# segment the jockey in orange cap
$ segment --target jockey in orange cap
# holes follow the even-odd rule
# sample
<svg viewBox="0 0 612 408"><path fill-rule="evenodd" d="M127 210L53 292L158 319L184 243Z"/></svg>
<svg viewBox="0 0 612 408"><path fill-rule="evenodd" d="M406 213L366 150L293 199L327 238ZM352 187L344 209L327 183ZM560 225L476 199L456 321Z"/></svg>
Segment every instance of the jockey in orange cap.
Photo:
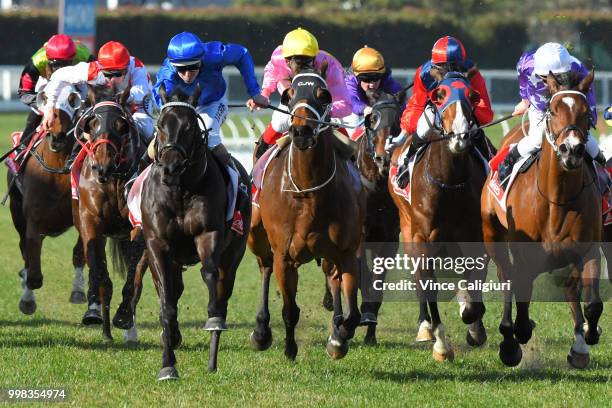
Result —
<svg viewBox="0 0 612 408"><path fill-rule="evenodd" d="M23 69L19 83L18 94L22 102L29 106L31 109L26 120L26 126L24 130L20 141L21 145L26 146L40 123L42 118L41 114L37 105L37 94L40 89L46 85L47 81L56 70L62 67L76 64L76 63L95 60L86 46L64 34L56 34L51 37L31 58Z"/></svg>
<svg viewBox="0 0 612 408"><path fill-rule="evenodd" d="M400 124L402 132L395 141L395 145L402 143L407 134L412 134L411 143L405 160L398 170L398 186L403 189L409 181L408 166L409 158L427 141L423 139L430 130L425 121L420 121L428 101L428 94L438 86L438 82L449 72L458 72L468 77L471 88L479 94L480 100L474 108L474 116L479 126L490 122L493 118L493 112L484 79L476 68L473 62L467 59L466 52L461 42L456 38L449 36L445 36L436 41L433 47L431 59L419 67L415 73L413 93L402 115ZM480 131L472 137L473 142L485 158L490 158L492 154L484 132Z"/></svg>

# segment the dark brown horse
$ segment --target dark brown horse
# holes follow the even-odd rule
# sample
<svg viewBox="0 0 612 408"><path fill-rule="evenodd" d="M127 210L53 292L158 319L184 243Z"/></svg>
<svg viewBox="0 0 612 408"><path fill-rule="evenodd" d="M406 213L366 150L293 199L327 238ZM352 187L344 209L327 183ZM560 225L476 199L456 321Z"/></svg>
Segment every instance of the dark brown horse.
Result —
<svg viewBox="0 0 612 408"><path fill-rule="evenodd" d="M41 252L43 239L47 236L55 237L63 233L73 225L71 207L69 170L66 165L75 141L72 129L76 114L82 102L76 88L68 87L60 94L57 105L52 108L56 119L53 127L46 135L41 143L30 152L30 156L20 170L17 180L13 180L13 174L9 172L8 176L11 217L20 237L20 247L25 266L19 273L22 279L23 292L19 304L20 310L26 314L34 313L37 306L33 290L41 287L43 283L43 275L41 269ZM86 302L83 269L85 262L80 238L73 248L73 262L75 269L70 303L82 303ZM45 100L43 91L38 95L43 105Z"/></svg>
<svg viewBox="0 0 612 408"><path fill-rule="evenodd" d="M327 344L327 352L334 359L342 358L348 351L348 341L353 335L360 318L357 302L357 294L359 274L357 254L362 235L362 228L365 217L365 197L361 188L352 184L348 162L342 159L334 149L332 129L313 120L328 120L331 98L324 79L314 71L304 70L293 78L291 87L283 93L282 101L294 115L289 132L291 143L270 163L261 187L257 222L252 223L253 229L249 237L249 246L257 258L262 276L262 296L260 309L257 315L257 326L251 336L251 341L258 350L266 350L272 342L272 333L269 324L268 296L270 276L273 270L283 298L283 319L286 331L285 354L289 359L295 359L298 349L295 340L295 327L299 319L300 310L295 301L298 283L297 267L316 258L322 258L336 266L336 272L327 278L332 291L334 308L333 330ZM340 292L342 287L348 310L343 316Z"/></svg>
<svg viewBox="0 0 612 408"><path fill-rule="evenodd" d="M75 224L81 235L87 263L90 269L90 286L99 288L99 298L103 321L102 325L103 335L106 339L112 339L109 312L113 289L106 264L105 246L107 237L111 237L113 244L113 260L117 270L123 273L127 267L127 276L123 291L123 299L113 319L113 326L127 330L126 341L137 341L137 335L134 317L135 313L133 300L135 296L134 277L136 267L144 249L142 240L130 241L129 234L132 228L129 221L125 195L125 185L129 178L136 172L138 161L146 147L140 140L129 111L125 108L130 92L130 87L116 97L106 90L90 90L90 100L93 107L91 111L83 120L85 133L89 134L89 144L84 146L86 153L80 172L80 180L78 189L79 199L73 201L73 213Z"/></svg>
<svg viewBox="0 0 612 408"><path fill-rule="evenodd" d="M547 77L547 86L552 99L545 115L546 128L539 158L524 174L519 174L507 197L505 213L487 189L482 192L482 214L484 239L488 250L496 265L500 282L511 282L511 291L506 291L504 309L499 329L503 337L499 353L502 363L513 367L521 361L522 353L519 343L524 345L531 339L534 323L528 318L534 278L542 272L573 265L566 284L566 297L572 310L575 340L568 355L568 361L573 367L584 368L589 363L588 345L597 344L599 339L598 323L603 307L599 294L600 261L598 247L602 236L601 199L589 162L585 162L584 156L589 126L589 107L585 96L595 77L593 71L580 82L575 78L570 83L560 84L551 72ZM518 141L522 135L520 128L516 128L503 139L502 146ZM512 299L516 301L516 320L512 321ZM585 301L584 314L580 304L581 299Z"/></svg>
<svg viewBox="0 0 612 408"><path fill-rule="evenodd" d="M482 161L477 158L471 138L470 127L473 123L472 108L476 96L470 88L466 78L458 74L450 74L445 78L441 78L439 87L432 92L422 120L428 119L430 126L429 141L421 160L415 164L410 188L412 200L408 202L405 198L393 192L392 197L399 210L402 236L405 246L405 253L412 256L440 256L438 243L469 242L482 242L480 214L480 196L486 175ZM439 361L454 359L454 352L446 338L445 329L439 314L437 302L438 290L424 284L437 281L433 269L420 267L415 270L417 296L420 304L418 341L434 340L433 357ZM484 310L479 291L472 291L468 294L462 293L468 302L460 302L460 314L465 323L470 324L467 336L470 345L482 345L487 337L481 320ZM402 149L395 150L392 157L392 166L409 144L408 140ZM482 270L474 269L467 272L467 278L473 280L482 274ZM389 180L389 189L394 188Z"/></svg>
<svg viewBox="0 0 612 408"><path fill-rule="evenodd" d="M214 157L207 144L208 140L207 132L199 127L201 119L195 108L200 96L199 87L185 103L183 95L174 95L170 101L162 85L159 92L163 104L157 126L155 161L143 186L141 207L142 215L142 227L146 243L149 263L160 300L160 322L163 328L162 339L163 349L162 368L158 376L158 380L179 379L174 351L181 343L182 339L178 324L178 302L183 290L183 265L202 264L201 275L209 290L208 317L204 330L212 331L209 366L210 371L216 370L220 332L227 330L226 323L228 301L232 294L237 269L246 249L246 235L237 235L226 221L227 203L227 177L225 168ZM242 203L240 208L246 225L250 225L250 194L248 200ZM234 160L242 175L244 183L248 183L248 176L240 164Z"/></svg>

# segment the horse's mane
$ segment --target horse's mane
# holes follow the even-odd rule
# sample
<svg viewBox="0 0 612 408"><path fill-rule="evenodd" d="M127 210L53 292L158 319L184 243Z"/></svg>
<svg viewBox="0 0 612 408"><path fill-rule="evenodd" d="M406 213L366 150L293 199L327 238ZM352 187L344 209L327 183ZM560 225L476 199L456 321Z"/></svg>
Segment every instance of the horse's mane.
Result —
<svg viewBox="0 0 612 408"><path fill-rule="evenodd" d="M396 101L393 95L386 92L383 89L379 88L378 89L365 91L366 98L368 99L368 104L371 106L377 102L384 101Z"/></svg>
<svg viewBox="0 0 612 408"><path fill-rule="evenodd" d="M557 74L552 74L559 84L563 89L573 89L577 87L581 80L581 79L578 73L571 71L563 73Z"/></svg>

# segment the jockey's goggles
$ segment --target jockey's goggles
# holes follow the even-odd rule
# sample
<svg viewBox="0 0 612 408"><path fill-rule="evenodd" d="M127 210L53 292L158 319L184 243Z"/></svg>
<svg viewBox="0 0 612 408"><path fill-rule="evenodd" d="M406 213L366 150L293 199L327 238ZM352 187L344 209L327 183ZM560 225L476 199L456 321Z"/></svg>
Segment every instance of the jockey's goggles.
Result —
<svg viewBox="0 0 612 408"><path fill-rule="evenodd" d="M184 66L175 66L176 71L180 73L184 73L188 71L196 71L200 69L201 65L201 63L199 62L193 64Z"/></svg>
<svg viewBox="0 0 612 408"><path fill-rule="evenodd" d="M117 71L102 71L102 73L104 76L104 77L108 79L113 78L117 78L125 76L127 72L127 70L119 70Z"/></svg>
<svg viewBox="0 0 612 408"><path fill-rule="evenodd" d="M357 79L361 82L370 83L376 82L382 80L384 76L384 74L378 73L363 73L365 74L361 74L357 75Z"/></svg>
<svg viewBox="0 0 612 408"><path fill-rule="evenodd" d="M55 59L53 60L48 60L48 65L52 70L56 70L60 68L72 65L73 61L72 59L64 60Z"/></svg>

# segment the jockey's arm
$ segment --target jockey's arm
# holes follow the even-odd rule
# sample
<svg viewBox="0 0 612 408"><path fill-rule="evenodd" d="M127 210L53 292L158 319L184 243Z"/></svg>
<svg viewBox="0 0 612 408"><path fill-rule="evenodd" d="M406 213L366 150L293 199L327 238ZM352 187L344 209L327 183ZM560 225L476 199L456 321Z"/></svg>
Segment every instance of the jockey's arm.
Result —
<svg viewBox="0 0 612 408"><path fill-rule="evenodd" d="M425 105L427 102L427 91L420 76L422 67L419 67L415 73L413 91L411 96L401 117L400 126L404 134L411 134L415 132L417 127L418 121L424 110Z"/></svg>
<svg viewBox="0 0 612 408"><path fill-rule="evenodd" d="M332 97L332 117L342 118L351 114L352 110L351 98L344 79L344 72L342 67L339 62L330 56L330 62L326 74L326 81Z"/></svg>
<svg viewBox="0 0 612 408"><path fill-rule="evenodd" d="M35 87L38 80L40 76L40 73L31 60L30 60L23 70L20 78L18 90L18 94L22 102L27 105L33 108L37 108L36 105L36 94Z"/></svg>
<svg viewBox="0 0 612 408"><path fill-rule="evenodd" d="M269 99L271 94L276 90L277 84L277 80L276 67L271 59L264 68L263 74L261 94Z"/></svg>
<svg viewBox="0 0 612 408"><path fill-rule="evenodd" d="M152 87L149 76L144 66L140 67L134 67L133 75L130 82L131 82L130 96L128 100L130 104L140 105L146 96L152 93Z"/></svg>

